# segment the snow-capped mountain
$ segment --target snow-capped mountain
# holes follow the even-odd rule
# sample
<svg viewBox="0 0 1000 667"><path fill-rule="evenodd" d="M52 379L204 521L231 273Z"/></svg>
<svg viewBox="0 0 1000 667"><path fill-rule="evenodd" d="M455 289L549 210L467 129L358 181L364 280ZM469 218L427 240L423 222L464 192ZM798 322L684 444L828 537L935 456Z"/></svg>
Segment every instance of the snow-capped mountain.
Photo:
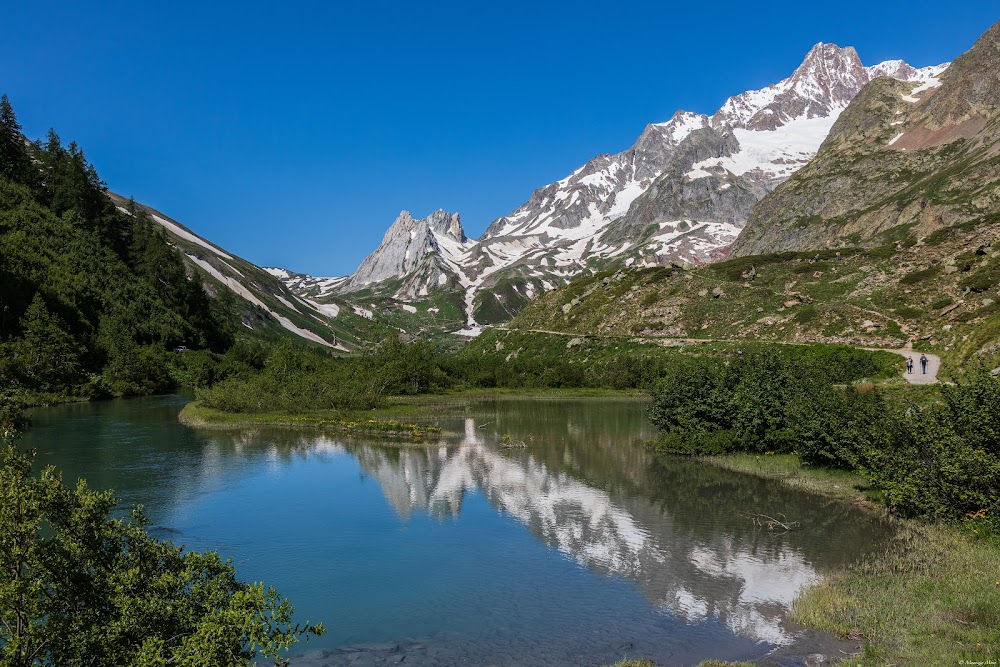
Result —
<svg viewBox="0 0 1000 667"><path fill-rule="evenodd" d="M603 266L706 262L721 256L746 223L752 206L814 156L839 115L863 86L880 75L924 83L939 75L947 65L916 69L898 60L865 67L853 48L818 43L790 77L771 86L731 97L712 116L678 110L668 121L647 126L633 146L619 154L597 156L565 178L536 190L524 205L493 222L478 241L467 242L455 217L440 211L421 221L404 212L388 231L382 245L365 260L354 275L313 292L338 293L386 285L397 298L414 298L448 285L462 288L470 324L506 320L537 293L568 281L590 269Z"/></svg>

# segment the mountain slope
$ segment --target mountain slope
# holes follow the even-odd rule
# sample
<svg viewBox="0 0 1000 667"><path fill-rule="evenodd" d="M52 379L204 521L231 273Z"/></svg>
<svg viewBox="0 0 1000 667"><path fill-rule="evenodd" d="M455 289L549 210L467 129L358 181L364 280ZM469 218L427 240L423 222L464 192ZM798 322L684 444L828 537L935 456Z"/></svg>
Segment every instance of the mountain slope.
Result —
<svg viewBox="0 0 1000 667"><path fill-rule="evenodd" d="M742 256L770 252L918 240L942 228L988 218L1000 208L1000 22L984 34L969 51L958 58L946 71L917 85L881 78L868 85L839 118L816 158L758 205L745 229L732 248L733 255Z"/></svg>
<svg viewBox="0 0 1000 667"><path fill-rule="evenodd" d="M717 340L749 339L789 342L846 342L854 345L896 347L919 338L921 349L935 350L953 364L979 357L992 367L1000 363L1000 70L1000 22L941 74L915 84L879 77L866 86L839 117L815 159L758 203L729 260L687 271L665 268L608 272L578 280L531 303L509 326L514 330L560 332L568 335Z"/></svg>
<svg viewBox="0 0 1000 667"><path fill-rule="evenodd" d="M114 193L108 193L118 210L129 215L133 207L147 215L163 229L170 244L177 249L191 272L197 271L202 276L206 290L214 297L224 297L237 314L241 325L249 330L272 335L286 335L290 333L315 343L344 350L355 341L352 322L342 323L337 321L341 310L336 304L318 304L310 299L293 294L280 280L265 270L225 251L197 235L177 221L150 207L126 199Z"/></svg>
<svg viewBox="0 0 1000 667"><path fill-rule="evenodd" d="M294 280L299 289L307 283L315 295L340 294L362 288L404 299L427 295L422 289L461 290L470 324L506 321L535 296L586 273L606 267L708 262L719 257L743 227L755 203L811 159L840 113L863 86L877 76L888 75L910 81L928 81L944 67L917 69L897 60L865 68L854 49L818 43L789 78L767 88L732 97L712 116L679 111L667 122L648 125L633 146L619 154L598 156L565 178L536 190L523 206L493 222L477 242L439 243L446 234L424 235L425 223L403 213L386 235L382 245L347 280Z"/></svg>
<svg viewBox="0 0 1000 667"><path fill-rule="evenodd" d="M113 395L144 395L174 387L170 373L171 350L180 345L222 352L233 343L226 320L198 282L190 280L184 264L148 217L122 214L108 198L103 184L76 144L64 145L53 131L44 143L26 143L8 100L0 97L0 396L20 395L31 402Z"/></svg>

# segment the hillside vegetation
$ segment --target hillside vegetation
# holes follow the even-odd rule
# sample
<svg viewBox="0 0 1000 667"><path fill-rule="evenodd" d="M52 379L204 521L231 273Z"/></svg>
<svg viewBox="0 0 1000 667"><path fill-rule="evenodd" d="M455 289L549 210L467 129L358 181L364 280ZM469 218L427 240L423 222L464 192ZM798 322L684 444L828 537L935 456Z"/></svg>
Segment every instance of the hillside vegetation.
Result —
<svg viewBox="0 0 1000 667"><path fill-rule="evenodd" d="M233 332L224 314L203 290L197 275L189 275L178 254L170 247L161 228L138 210L122 213L107 196L104 185L75 142L65 146L52 130L44 142L26 143L7 97L0 100L0 393L19 393L30 397L124 395L148 394L174 386L169 369L171 350L177 345L223 352L232 344Z"/></svg>
<svg viewBox="0 0 1000 667"><path fill-rule="evenodd" d="M977 355L991 363L999 355L1000 328L1000 219L943 229L918 242L912 240L872 249L843 248L838 259L836 251L792 252L734 259L695 269L667 268L637 269L603 273L584 278L538 298L510 323L510 329L558 331L587 336L613 336L652 340L661 338L843 343L859 346L900 348L909 340L920 339L920 349L938 351L946 360L959 364Z"/></svg>

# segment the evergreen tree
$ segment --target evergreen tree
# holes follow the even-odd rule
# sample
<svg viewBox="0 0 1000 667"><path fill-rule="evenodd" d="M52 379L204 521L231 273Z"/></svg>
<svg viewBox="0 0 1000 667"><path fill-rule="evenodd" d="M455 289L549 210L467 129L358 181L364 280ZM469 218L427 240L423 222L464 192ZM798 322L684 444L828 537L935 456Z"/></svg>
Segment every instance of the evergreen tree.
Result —
<svg viewBox="0 0 1000 667"><path fill-rule="evenodd" d="M79 357L79 347L57 316L50 312L40 294L36 294L21 320L22 337L15 349L14 360L18 371L29 386L45 391L52 391L72 385L79 381L80 370Z"/></svg>
<svg viewBox="0 0 1000 667"><path fill-rule="evenodd" d="M233 332L221 322L232 308L211 299L204 289L201 274L189 275L181 254L171 246L161 226L150 219L141 206L131 205L128 212L118 211L97 174L75 142L65 146L53 130L45 140L26 146L9 102L4 98L0 107L0 243L0 393L9 390L80 395L110 391L117 394L143 394L172 389L170 349L178 345L224 351L232 344ZM25 173L11 167L22 161Z"/></svg>
<svg viewBox="0 0 1000 667"><path fill-rule="evenodd" d="M0 176L19 182L27 182L30 173L31 165L20 125L8 98L6 94L0 96Z"/></svg>

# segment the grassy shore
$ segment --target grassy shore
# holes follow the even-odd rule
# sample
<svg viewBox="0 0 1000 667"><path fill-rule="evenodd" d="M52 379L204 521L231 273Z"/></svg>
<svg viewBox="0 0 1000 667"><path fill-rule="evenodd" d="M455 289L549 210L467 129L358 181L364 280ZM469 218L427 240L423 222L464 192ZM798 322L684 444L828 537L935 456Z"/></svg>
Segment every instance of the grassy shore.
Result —
<svg viewBox="0 0 1000 667"><path fill-rule="evenodd" d="M975 517L955 526L894 519L898 529L892 542L883 552L870 555L859 563L828 576L823 582L802 592L794 602L791 617L796 622L846 638L857 639L864 648L859 656L841 661L843 666L926 665L994 664L1000 661L1000 540L997 535L986 535L990 517ZM866 497L864 478L857 474L802 466L793 455L759 456L745 454L702 458L705 463L776 480L793 487L827 495L841 497L878 512L885 511Z"/></svg>
<svg viewBox="0 0 1000 667"><path fill-rule="evenodd" d="M195 401L183 407L178 417L181 422L190 426L206 428L239 429L262 426L328 429L350 434L375 435L406 438L418 442L430 435L441 432L437 427L385 418L377 418L366 414L362 416L330 411L313 411L297 414L273 412L257 413L230 413L210 408Z"/></svg>
<svg viewBox="0 0 1000 667"><path fill-rule="evenodd" d="M310 410L297 413L279 412L232 413L214 409L196 401L187 404L179 414L179 420L187 425L206 428L237 429L264 426L293 427L318 427L349 433L400 436L419 441L428 435L437 433L441 430L429 423L448 417L462 415L468 403L478 401L585 399L618 400L641 400L646 394L636 391L593 389L537 389L527 390L505 389L475 389L448 393L389 397L383 407L370 410Z"/></svg>

